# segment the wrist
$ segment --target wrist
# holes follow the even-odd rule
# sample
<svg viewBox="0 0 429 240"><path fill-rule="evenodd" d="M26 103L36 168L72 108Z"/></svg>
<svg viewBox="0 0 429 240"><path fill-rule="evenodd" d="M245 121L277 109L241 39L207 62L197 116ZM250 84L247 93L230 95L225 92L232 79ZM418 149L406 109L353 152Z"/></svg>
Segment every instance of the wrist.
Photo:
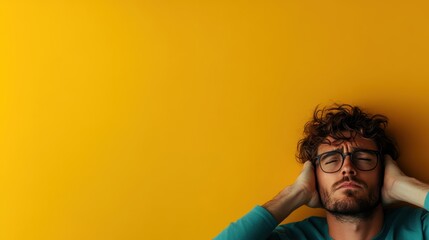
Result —
<svg viewBox="0 0 429 240"><path fill-rule="evenodd" d="M284 189L271 200L266 203L262 206L268 210L279 223L283 221L286 217L296 209L301 206L305 204L304 191L302 191L294 185L290 185Z"/></svg>
<svg viewBox="0 0 429 240"><path fill-rule="evenodd" d="M392 185L392 189L391 194L392 198L401 201L416 205L423 208L426 196L429 191L429 185L425 184L414 178L406 176L403 176L396 178Z"/></svg>

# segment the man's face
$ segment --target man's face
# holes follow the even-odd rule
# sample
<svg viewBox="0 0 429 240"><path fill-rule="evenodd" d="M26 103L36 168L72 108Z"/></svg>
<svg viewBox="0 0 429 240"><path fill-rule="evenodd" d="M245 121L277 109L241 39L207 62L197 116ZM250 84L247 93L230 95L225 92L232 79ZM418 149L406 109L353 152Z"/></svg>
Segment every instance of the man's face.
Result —
<svg viewBox="0 0 429 240"><path fill-rule="evenodd" d="M318 164L316 170L319 192L322 204L330 212L336 214L352 216L371 212L380 202L380 198L382 167L381 158L376 168L370 171L362 171L356 168L352 162L349 155L345 157L343 165L338 172L330 173L324 173ZM328 137L326 143L322 143L318 148L318 155L327 152L335 150L339 150L345 153L349 153L356 149L379 150L373 140L357 136L349 141L336 142L332 137Z"/></svg>

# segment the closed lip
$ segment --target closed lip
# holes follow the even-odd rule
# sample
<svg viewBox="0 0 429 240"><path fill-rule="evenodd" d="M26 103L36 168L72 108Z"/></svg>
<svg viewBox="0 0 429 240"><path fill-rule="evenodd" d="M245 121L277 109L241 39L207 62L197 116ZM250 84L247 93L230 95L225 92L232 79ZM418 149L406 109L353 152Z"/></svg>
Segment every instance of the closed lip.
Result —
<svg viewBox="0 0 429 240"><path fill-rule="evenodd" d="M354 182L344 182L346 183L342 183L337 189L344 188L363 188L360 185Z"/></svg>

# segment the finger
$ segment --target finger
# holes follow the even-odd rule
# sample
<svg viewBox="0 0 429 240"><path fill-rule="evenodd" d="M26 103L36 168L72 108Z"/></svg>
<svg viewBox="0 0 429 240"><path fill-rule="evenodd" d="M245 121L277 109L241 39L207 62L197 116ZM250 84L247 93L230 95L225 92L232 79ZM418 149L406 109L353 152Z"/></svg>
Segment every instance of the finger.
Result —
<svg viewBox="0 0 429 240"><path fill-rule="evenodd" d="M312 167L312 162L310 161L306 161L304 164L304 168Z"/></svg>
<svg viewBox="0 0 429 240"><path fill-rule="evenodd" d="M388 161L393 161L392 157L388 154L385 154L384 157L385 160Z"/></svg>
<svg viewBox="0 0 429 240"><path fill-rule="evenodd" d="M392 159L392 157L390 155L386 154L384 155L385 163L386 167L388 165L392 165L392 164L396 166L398 166L396 161Z"/></svg>
<svg viewBox="0 0 429 240"><path fill-rule="evenodd" d="M313 171L313 165L311 161L306 161L304 164L302 172L309 171Z"/></svg>

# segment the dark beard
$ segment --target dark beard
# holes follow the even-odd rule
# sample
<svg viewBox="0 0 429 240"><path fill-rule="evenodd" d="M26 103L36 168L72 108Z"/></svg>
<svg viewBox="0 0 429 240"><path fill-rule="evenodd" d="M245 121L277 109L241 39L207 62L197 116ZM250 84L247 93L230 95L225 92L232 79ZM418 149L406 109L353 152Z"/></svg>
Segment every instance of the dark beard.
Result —
<svg viewBox="0 0 429 240"><path fill-rule="evenodd" d="M354 221L364 219L371 217L373 213L375 208L381 203L381 193L378 194L373 192L370 192L367 198L361 198L357 197L357 190L352 190L348 189L343 191L346 196L346 199L333 201L328 191L320 191L320 196L321 202L324 208L329 212L335 216L338 220L345 221Z"/></svg>
<svg viewBox="0 0 429 240"><path fill-rule="evenodd" d="M328 203L327 205L325 201L322 203L326 210L335 216L338 220L347 221L354 221L358 220L367 219L371 217L373 213L375 208L381 203L380 198L375 196L371 193L368 199L357 198L352 190L345 190L345 194L348 198L344 200L339 200Z"/></svg>

